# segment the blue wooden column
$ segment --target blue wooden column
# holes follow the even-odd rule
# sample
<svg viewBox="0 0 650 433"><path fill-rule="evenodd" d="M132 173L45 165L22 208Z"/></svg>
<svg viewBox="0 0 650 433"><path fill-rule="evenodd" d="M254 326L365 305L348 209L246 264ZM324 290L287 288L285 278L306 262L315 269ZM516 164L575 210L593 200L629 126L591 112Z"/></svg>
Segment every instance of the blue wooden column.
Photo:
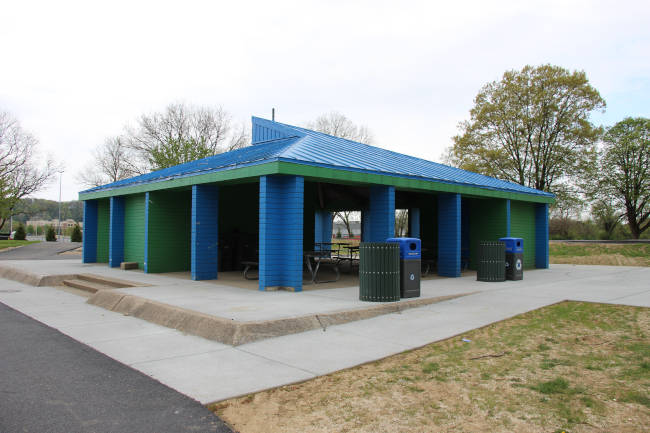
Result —
<svg viewBox="0 0 650 433"><path fill-rule="evenodd" d="M218 279L218 187L214 185L192 185L191 224L191 276L192 280Z"/></svg>
<svg viewBox="0 0 650 433"><path fill-rule="evenodd" d="M363 215L364 231L364 242L384 242L388 238L394 237L395 215L395 190L393 186L374 185L370 187L370 198L368 211Z"/></svg>
<svg viewBox="0 0 650 433"><path fill-rule="evenodd" d="M269 175L260 177L259 218L259 290L265 290L281 288L297 291L302 291L303 237L304 178L300 176Z"/></svg>
<svg viewBox="0 0 650 433"><path fill-rule="evenodd" d="M408 225L409 223L408 232L408 236L414 238L420 238L420 208L409 208L408 211Z"/></svg>
<svg viewBox="0 0 650 433"><path fill-rule="evenodd" d="M92 263L96 262L97 254L97 239L98 217L98 204L96 200L87 200L83 202L83 234L82 257L82 263Z"/></svg>
<svg viewBox="0 0 650 433"><path fill-rule="evenodd" d="M119 267L124 260L124 246L125 202L124 197L120 196L110 197L110 212L109 235L109 267Z"/></svg>
<svg viewBox="0 0 650 433"><path fill-rule="evenodd" d="M438 272L439 276L458 277L461 275L461 199L460 194L440 194L438 197Z"/></svg>
<svg viewBox="0 0 650 433"><path fill-rule="evenodd" d="M314 243L331 242L333 225L332 214L331 212L323 210L315 210L315 231ZM320 246L316 246L315 249L318 250Z"/></svg>
<svg viewBox="0 0 650 433"><path fill-rule="evenodd" d="M548 208L548 204L544 203L545 204L536 204L535 209L535 268L549 268L549 231Z"/></svg>

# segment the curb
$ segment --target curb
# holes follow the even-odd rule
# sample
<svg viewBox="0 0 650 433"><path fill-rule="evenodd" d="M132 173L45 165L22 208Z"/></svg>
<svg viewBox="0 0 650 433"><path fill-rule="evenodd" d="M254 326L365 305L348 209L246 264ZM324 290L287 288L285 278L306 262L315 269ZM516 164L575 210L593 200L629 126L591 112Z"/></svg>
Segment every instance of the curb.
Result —
<svg viewBox="0 0 650 433"><path fill-rule="evenodd" d="M244 322L226 319L140 297L111 290L100 290L89 298L87 303L112 311L139 318L163 326L233 346L240 345L269 338L298 333L321 328L325 331L328 326L338 325L432 304L476 293L472 292L456 295L450 295L432 298L425 298L338 311L272 320Z"/></svg>

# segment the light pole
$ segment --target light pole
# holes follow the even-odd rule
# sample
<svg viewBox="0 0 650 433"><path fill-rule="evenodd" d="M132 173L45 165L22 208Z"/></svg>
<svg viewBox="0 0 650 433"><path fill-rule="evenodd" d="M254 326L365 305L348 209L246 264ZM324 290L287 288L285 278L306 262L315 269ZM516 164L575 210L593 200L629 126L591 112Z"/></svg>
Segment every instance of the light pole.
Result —
<svg viewBox="0 0 650 433"><path fill-rule="evenodd" d="M60 238L61 234L61 201L62 181L62 175L64 172L64 170L60 170L62 171L59 171L60 177L59 199L58 218L58 235Z"/></svg>

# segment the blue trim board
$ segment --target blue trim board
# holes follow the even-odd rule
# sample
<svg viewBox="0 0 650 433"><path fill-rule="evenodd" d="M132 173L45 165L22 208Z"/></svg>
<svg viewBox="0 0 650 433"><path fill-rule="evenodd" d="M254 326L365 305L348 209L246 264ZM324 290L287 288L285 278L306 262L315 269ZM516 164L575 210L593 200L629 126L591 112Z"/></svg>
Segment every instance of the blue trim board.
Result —
<svg viewBox="0 0 650 433"><path fill-rule="evenodd" d="M150 201L150 192L145 192L145 222L144 227L145 225L144 242L144 264L143 268L145 273L148 273L149 246L149 223Z"/></svg>
<svg viewBox="0 0 650 433"><path fill-rule="evenodd" d="M535 209L535 268L549 268L549 219L548 212L549 208L548 204L536 204Z"/></svg>
<svg viewBox="0 0 650 433"><path fill-rule="evenodd" d="M97 236L98 214L98 204L97 200L88 200L83 202L83 235L82 258L82 263L95 263L97 256Z"/></svg>
<svg viewBox="0 0 650 433"><path fill-rule="evenodd" d="M439 276L456 277L460 277L461 273L460 265L461 259L461 198L460 194L440 194L438 197L438 271Z"/></svg>
<svg viewBox="0 0 650 433"><path fill-rule="evenodd" d="M191 276L192 280L218 279L218 188L215 184L192 185L191 234Z"/></svg>
<svg viewBox="0 0 650 433"><path fill-rule="evenodd" d="M259 290L263 290L278 288L286 288L296 291L302 291L303 230L304 194L304 178L300 176L290 176L272 175L260 177L259 214Z"/></svg>
<svg viewBox="0 0 650 433"><path fill-rule="evenodd" d="M125 216L125 201L123 196L114 196L110 198L110 212L109 235L109 267L119 267L124 260L124 238Z"/></svg>

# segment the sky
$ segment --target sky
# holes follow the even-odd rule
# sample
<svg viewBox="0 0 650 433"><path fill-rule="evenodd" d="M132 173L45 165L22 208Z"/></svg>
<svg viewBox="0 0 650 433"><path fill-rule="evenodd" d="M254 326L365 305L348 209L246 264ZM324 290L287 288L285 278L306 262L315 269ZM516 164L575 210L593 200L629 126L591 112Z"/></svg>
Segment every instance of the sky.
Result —
<svg viewBox="0 0 650 433"><path fill-rule="evenodd" d="M477 93L485 83L500 79L505 71L549 63L573 70L582 70L607 103L605 112L593 113L592 122L608 126L628 116L650 117L650 1L445 1L245 1L64 1L1 1L0 110L8 111L39 140L41 156L50 155L66 167L63 175L33 197L58 200L60 185L63 200L74 200L84 187L77 180L78 172L92 162L92 151L108 137L119 135L126 125L133 124L139 115L159 111L174 102L225 108L236 122L250 123L251 115L269 118L273 106L278 121L300 126L333 109L370 128L377 146L438 162L457 132L458 123L467 119Z"/></svg>

